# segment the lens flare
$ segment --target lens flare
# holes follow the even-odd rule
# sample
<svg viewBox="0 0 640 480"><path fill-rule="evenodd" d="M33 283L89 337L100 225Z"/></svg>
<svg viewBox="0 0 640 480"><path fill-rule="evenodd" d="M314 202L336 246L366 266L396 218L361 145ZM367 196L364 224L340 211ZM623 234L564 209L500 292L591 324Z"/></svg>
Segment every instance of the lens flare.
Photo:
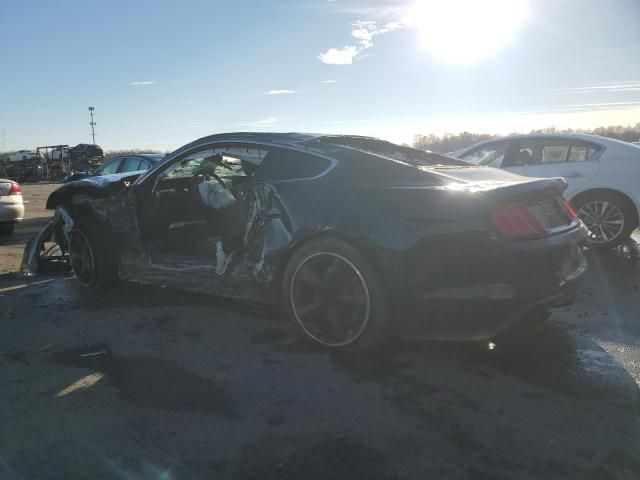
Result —
<svg viewBox="0 0 640 480"><path fill-rule="evenodd" d="M459 64L469 64L485 59L510 43L518 30L529 17L529 8L526 0L418 0L409 11L406 23L418 29L422 47L433 56L446 63Z"/></svg>

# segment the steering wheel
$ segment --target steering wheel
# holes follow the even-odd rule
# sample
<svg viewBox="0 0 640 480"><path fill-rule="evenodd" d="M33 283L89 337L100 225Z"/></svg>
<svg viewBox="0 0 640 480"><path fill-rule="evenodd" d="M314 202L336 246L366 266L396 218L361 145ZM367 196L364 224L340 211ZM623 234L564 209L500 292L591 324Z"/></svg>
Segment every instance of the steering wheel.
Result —
<svg viewBox="0 0 640 480"><path fill-rule="evenodd" d="M223 188L227 189L227 187L223 180L217 174L210 172L204 173L195 173L191 178L190 192L200 204L204 203L200 195L199 188L200 183L204 181L208 181L210 178L214 178Z"/></svg>

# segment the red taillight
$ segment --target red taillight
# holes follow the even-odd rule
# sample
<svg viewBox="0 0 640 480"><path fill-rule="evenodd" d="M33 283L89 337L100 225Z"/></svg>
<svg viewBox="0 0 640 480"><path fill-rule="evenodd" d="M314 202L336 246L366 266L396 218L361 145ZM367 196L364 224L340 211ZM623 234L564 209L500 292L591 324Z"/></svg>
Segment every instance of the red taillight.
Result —
<svg viewBox="0 0 640 480"><path fill-rule="evenodd" d="M527 238L547 235L549 233L542 224L530 210L525 205L517 203L512 203L496 208L492 214L492 221L494 225L499 231L503 235L510 238Z"/></svg>
<svg viewBox="0 0 640 480"><path fill-rule="evenodd" d="M19 184L15 182L11 182L11 186L9 191L8 194L11 195L17 195L22 194L22 190Z"/></svg>

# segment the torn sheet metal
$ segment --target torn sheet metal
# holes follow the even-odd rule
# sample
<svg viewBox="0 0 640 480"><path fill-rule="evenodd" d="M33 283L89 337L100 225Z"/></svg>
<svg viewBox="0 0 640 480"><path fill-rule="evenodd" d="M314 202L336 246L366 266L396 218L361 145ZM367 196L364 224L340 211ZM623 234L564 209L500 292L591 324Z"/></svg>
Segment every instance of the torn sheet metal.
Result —
<svg viewBox="0 0 640 480"><path fill-rule="evenodd" d="M52 235L53 229L53 221L50 221L42 230L28 241L25 247L21 263L20 270L23 273L30 276L38 273L40 265L40 254L43 248L45 242L49 241Z"/></svg>
<svg viewBox="0 0 640 480"><path fill-rule="evenodd" d="M251 203L245 231L243 238L243 244L247 261L252 264L254 277L260 282L270 282L276 270L276 266L271 264L268 257L270 252L277 251L290 243L292 238L290 228L284 223L287 219L287 212L279 198L277 189L272 184L256 184L253 189L253 199Z"/></svg>
<svg viewBox="0 0 640 480"><path fill-rule="evenodd" d="M58 261L62 261L67 254L68 237L69 231L74 227L74 221L66 209L58 205L51 221L37 234L28 241L25 247L21 264L20 271L27 275L34 275L40 271L43 262L53 260ZM44 248L46 242L54 242L58 244L59 250L59 256L53 257L49 256L50 251Z"/></svg>

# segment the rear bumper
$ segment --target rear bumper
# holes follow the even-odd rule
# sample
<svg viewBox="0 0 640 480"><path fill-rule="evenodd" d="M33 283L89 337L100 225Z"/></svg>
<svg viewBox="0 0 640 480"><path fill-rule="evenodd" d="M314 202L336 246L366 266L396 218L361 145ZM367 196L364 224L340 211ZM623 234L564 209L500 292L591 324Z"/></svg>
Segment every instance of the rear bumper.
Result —
<svg viewBox="0 0 640 480"><path fill-rule="evenodd" d="M0 202L0 223L16 223L22 221L24 217L24 213L25 209L23 203L4 203Z"/></svg>
<svg viewBox="0 0 640 480"><path fill-rule="evenodd" d="M525 319L529 313L572 304L576 296L583 287L588 267L587 260L580 246L574 245L566 254L554 275L536 278L535 273L528 278L522 277L511 283L497 283L475 286L442 289L431 292L416 299L416 310L408 313L408 319L403 334L404 338L438 340L484 340L494 337L508 329L514 324ZM415 312L427 312L420 315Z"/></svg>

